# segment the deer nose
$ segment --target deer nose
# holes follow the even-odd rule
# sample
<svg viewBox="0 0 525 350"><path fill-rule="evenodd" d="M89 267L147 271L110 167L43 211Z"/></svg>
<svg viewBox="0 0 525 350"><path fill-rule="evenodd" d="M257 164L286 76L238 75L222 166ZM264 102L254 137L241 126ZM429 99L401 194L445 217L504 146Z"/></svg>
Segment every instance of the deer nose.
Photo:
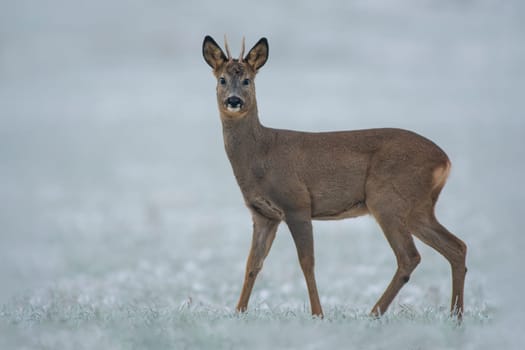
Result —
<svg viewBox="0 0 525 350"><path fill-rule="evenodd" d="M241 99L239 97L235 96L232 96L227 98L226 103L228 106L234 108L241 107L243 103Z"/></svg>

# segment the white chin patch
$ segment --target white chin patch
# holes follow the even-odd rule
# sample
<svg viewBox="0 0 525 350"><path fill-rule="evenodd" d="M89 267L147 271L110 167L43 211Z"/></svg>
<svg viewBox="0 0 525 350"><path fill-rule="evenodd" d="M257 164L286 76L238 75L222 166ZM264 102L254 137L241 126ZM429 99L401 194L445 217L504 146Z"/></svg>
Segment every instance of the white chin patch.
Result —
<svg viewBox="0 0 525 350"><path fill-rule="evenodd" d="M240 106L235 107L227 106L227 110L231 112L239 112L241 110Z"/></svg>

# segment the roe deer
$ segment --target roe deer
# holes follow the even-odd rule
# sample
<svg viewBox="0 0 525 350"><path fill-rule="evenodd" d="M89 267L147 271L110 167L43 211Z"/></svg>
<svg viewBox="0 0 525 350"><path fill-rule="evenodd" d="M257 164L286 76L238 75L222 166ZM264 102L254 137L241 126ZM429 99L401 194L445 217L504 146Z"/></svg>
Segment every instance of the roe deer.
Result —
<svg viewBox="0 0 525 350"><path fill-rule="evenodd" d="M435 204L449 174L450 162L446 154L431 141L410 131L398 129L377 129L316 133L274 129L263 126L259 121L254 82L258 70L266 63L269 51L267 39L262 37L244 57L244 38L239 59L232 58L225 38L226 55L211 36L205 36L202 48L204 59L212 68L218 83L216 89L225 147L235 176L253 220L253 235L242 289L236 311L245 312L254 283L273 242L279 222L285 221L293 237L308 290L312 314L323 318L314 273L314 246L311 219L330 220L347 218L370 214L377 220L396 257L397 269L390 283L371 311L371 315L378 316L384 313L420 261L412 235L438 251L450 262L452 273L452 291L451 314L461 319L463 311L463 293L466 270L466 245L437 221L434 212Z"/></svg>

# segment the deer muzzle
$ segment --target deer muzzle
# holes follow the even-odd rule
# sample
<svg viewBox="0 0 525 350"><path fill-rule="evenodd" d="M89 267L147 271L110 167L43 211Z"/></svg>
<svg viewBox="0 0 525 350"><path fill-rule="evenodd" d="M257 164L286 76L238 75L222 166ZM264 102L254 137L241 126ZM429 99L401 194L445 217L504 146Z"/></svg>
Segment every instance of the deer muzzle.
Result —
<svg viewBox="0 0 525 350"><path fill-rule="evenodd" d="M244 103L242 99L237 96L231 96L226 99L225 104L228 110L232 112L239 112L241 109Z"/></svg>

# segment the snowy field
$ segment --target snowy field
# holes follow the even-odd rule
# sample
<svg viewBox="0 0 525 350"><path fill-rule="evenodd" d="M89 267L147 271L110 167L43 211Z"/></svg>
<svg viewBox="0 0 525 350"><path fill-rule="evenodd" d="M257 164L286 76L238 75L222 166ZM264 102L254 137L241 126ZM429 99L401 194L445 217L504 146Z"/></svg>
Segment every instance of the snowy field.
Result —
<svg viewBox="0 0 525 350"><path fill-rule="evenodd" d="M223 1L1 1L0 6L0 325L0 349L519 349L524 347L523 275L525 239L519 221L524 213L525 128L523 99L525 88L525 8L522 1L269 1L256 3ZM314 131L379 127L405 127L429 137L447 151L454 165L436 210L441 222L468 244L464 323L458 327L447 317L451 286L449 265L439 254L417 242L423 260L385 316L377 321L366 316L395 272L395 259L377 224L370 217L334 222L315 222L316 276L326 319L311 319L305 284L288 229L281 224L274 246L257 281L247 314L235 315L234 308L240 291L251 235L251 223L223 148L222 134L215 99L215 81L201 55L202 38L208 33L222 43L223 34L228 33L233 51L238 52L242 34L250 47L262 36L268 37L271 57L256 81L261 119L267 126Z"/></svg>

